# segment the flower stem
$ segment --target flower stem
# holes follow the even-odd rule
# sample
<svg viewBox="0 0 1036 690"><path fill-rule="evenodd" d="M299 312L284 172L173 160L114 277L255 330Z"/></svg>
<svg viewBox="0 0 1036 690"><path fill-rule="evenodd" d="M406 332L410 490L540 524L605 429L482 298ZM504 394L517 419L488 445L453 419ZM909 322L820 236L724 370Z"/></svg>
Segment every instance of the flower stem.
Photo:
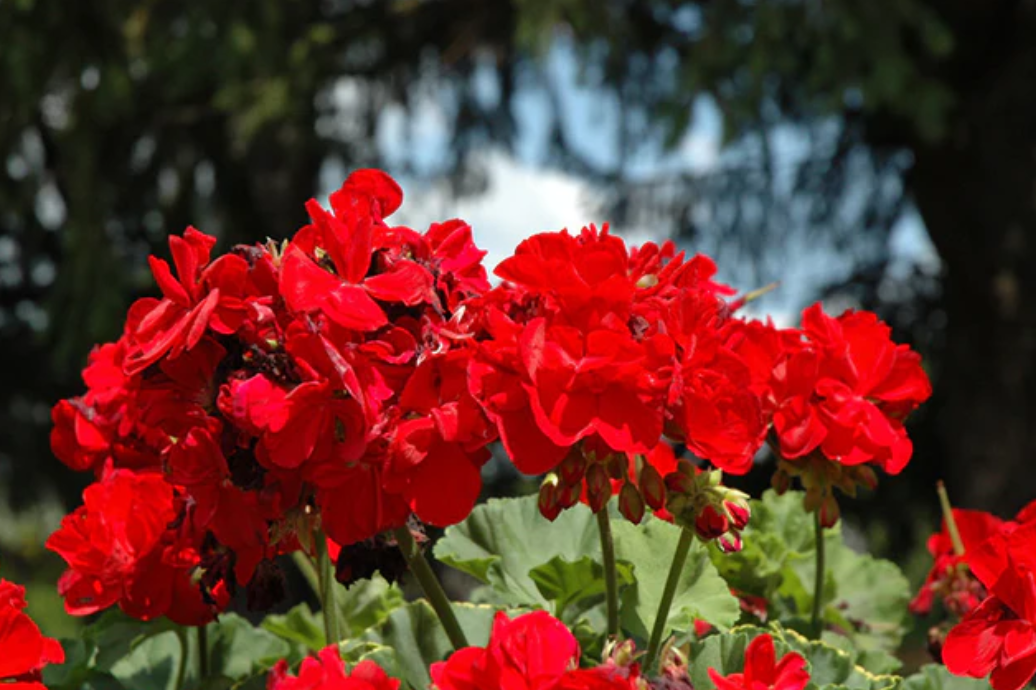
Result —
<svg viewBox="0 0 1036 690"><path fill-rule="evenodd" d="M197 667L199 684L202 684L208 677L209 673L207 635L207 625L200 625L196 627L197 634L198 654L198 663Z"/></svg>
<svg viewBox="0 0 1036 690"><path fill-rule="evenodd" d="M608 509L606 505L596 514L601 544L605 580L607 615L607 635L617 639L620 634L619 625L618 592L615 551Z"/></svg>
<svg viewBox="0 0 1036 690"><path fill-rule="evenodd" d="M937 491L939 498L942 512L954 551L955 555L960 556L965 555L965 549L954 518L950 501L943 480L937 481Z"/></svg>
<svg viewBox="0 0 1036 690"><path fill-rule="evenodd" d="M814 639L820 639L823 625L821 618L823 605L823 593L825 578L825 554L824 533L819 509L814 512L815 542L815 563L814 594L812 610L811 623Z"/></svg>
<svg viewBox="0 0 1036 690"><path fill-rule="evenodd" d="M314 537L317 562L316 566L318 578L324 628L327 644L337 644L341 639L335 593L337 583L334 572L334 568L328 554L326 537L322 531L317 531Z"/></svg>
<svg viewBox="0 0 1036 690"><path fill-rule="evenodd" d="M649 672L653 669L658 655L668 620L670 610L677 586L685 564L694 535L690 530L681 529L680 538L670 568L656 615L646 654L643 668Z"/></svg>
<svg viewBox="0 0 1036 690"><path fill-rule="evenodd" d="M407 562L411 572L419 583L425 595L440 621L455 650L469 646L464 633L454 613L449 600L434 572L415 542L407 525L393 531L398 545Z"/></svg>
<svg viewBox="0 0 1036 690"><path fill-rule="evenodd" d="M180 645L181 655L177 675L175 687L176 690L183 690L185 684L189 653L189 645L186 631L184 627L176 626L176 632Z"/></svg>

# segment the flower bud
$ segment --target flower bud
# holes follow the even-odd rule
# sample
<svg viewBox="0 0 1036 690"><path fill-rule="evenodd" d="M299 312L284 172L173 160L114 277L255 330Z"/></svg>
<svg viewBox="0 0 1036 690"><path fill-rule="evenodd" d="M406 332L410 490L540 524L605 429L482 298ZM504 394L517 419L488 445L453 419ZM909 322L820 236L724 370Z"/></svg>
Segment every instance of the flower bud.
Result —
<svg viewBox="0 0 1036 690"><path fill-rule="evenodd" d="M586 459L581 450L574 446L558 466L557 471L560 476L562 482L569 485L577 485L581 483L586 469Z"/></svg>
<svg viewBox="0 0 1036 690"><path fill-rule="evenodd" d="M665 478L664 483L667 490L670 494L687 494L691 492L694 484L694 480L679 472L675 472L668 474Z"/></svg>
<svg viewBox="0 0 1036 690"><path fill-rule="evenodd" d="M649 464L645 464L640 473L639 482L640 490L646 504L654 510L659 510L664 507L666 499L666 488L665 483L657 470Z"/></svg>
<svg viewBox="0 0 1036 690"><path fill-rule="evenodd" d="M723 506L730 518L735 529L739 531L744 530L749 521L751 514L750 506L747 501L739 497L723 501Z"/></svg>
<svg viewBox="0 0 1036 690"><path fill-rule="evenodd" d="M717 544L721 551L725 553L732 553L740 551L743 545L739 534L735 532L731 531L718 538Z"/></svg>
<svg viewBox="0 0 1036 690"><path fill-rule="evenodd" d="M828 494L823 500L819 508L820 522L821 526L825 528L833 527L838 521L840 517L840 510L836 499L833 494Z"/></svg>
<svg viewBox="0 0 1036 690"><path fill-rule="evenodd" d="M729 521L726 515L719 512L711 505L706 505L699 514L695 522L695 530L697 534L703 541L718 538L729 530L730 526Z"/></svg>
<svg viewBox="0 0 1036 690"><path fill-rule="evenodd" d="M639 491L632 482L627 481L622 487L619 494L619 509L622 515L634 524L638 524L643 518L645 510L645 503Z"/></svg>
<svg viewBox="0 0 1036 690"><path fill-rule="evenodd" d="M604 460L604 465L608 475L613 479L620 480L628 478L629 466L626 456L623 454L612 454Z"/></svg>
<svg viewBox="0 0 1036 690"><path fill-rule="evenodd" d="M786 472L784 470L778 469L772 477L771 482L772 487L778 495L782 495L790 489L791 483L791 476Z"/></svg>
<svg viewBox="0 0 1036 690"><path fill-rule="evenodd" d="M572 485L561 483L559 489L560 502L562 509L567 509L576 505L580 500L582 487L582 483Z"/></svg>
<svg viewBox="0 0 1036 690"><path fill-rule="evenodd" d="M559 487L559 481L557 475L550 473L543 481L540 488L538 500L538 506L541 513L546 519L553 522L558 516L562 509Z"/></svg>
<svg viewBox="0 0 1036 690"><path fill-rule="evenodd" d="M872 491L876 489L878 485L878 476L874 469L865 465L859 465L854 468L854 476L856 483L862 485Z"/></svg>
<svg viewBox="0 0 1036 690"><path fill-rule="evenodd" d="M605 470L600 463L595 463L590 465L586 473L587 497L589 506L594 513L599 512L607 503L611 495L611 483Z"/></svg>

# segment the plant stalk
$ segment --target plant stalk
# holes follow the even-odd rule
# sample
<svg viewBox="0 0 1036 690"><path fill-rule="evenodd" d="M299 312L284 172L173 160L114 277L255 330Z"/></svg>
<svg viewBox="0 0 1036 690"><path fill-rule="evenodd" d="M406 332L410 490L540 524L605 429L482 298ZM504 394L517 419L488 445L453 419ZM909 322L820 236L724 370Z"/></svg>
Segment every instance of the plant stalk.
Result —
<svg viewBox="0 0 1036 690"><path fill-rule="evenodd" d="M619 624L618 593L616 564L614 544L607 505L596 513L601 544L606 592L607 622L607 635L618 640L620 633Z"/></svg>
<svg viewBox="0 0 1036 690"><path fill-rule="evenodd" d="M655 619L646 654L643 668L649 673L653 670L656 663L676 589L680 579L695 533L682 527L679 541L672 561Z"/></svg>
<svg viewBox="0 0 1036 690"><path fill-rule="evenodd" d="M952 507L943 480L937 481L937 491L939 498L942 512L954 551L955 555L960 556L965 556L965 549L952 511Z"/></svg>
<svg viewBox="0 0 1036 690"><path fill-rule="evenodd" d="M316 566L324 627L327 644L336 644L341 641L337 604L335 598L335 593L337 582L335 578L334 567L328 555L326 537L322 531L318 530L314 536L316 552Z"/></svg>
<svg viewBox="0 0 1036 690"><path fill-rule="evenodd" d="M812 608L811 623L814 639L820 639L823 626L822 620L823 594L825 578L825 555L824 532L819 509L814 512L815 542L815 562L814 595Z"/></svg>
<svg viewBox="0 0 1036 690"><path fill-rule="evenodd" d="M176 634L178 638L181 651L181 656L178 669L175 686L176 690L183 690L185 684L189 653L189 644L185 628L178 626L176 628Z"/></svg>
<svg viewBox="0 0 1036 690"><path fill-rule="evenodd" d="M203 683L209 676L209 666L207 636L207 625L200 625L196 627L197 634L198 654L198 662L197 667L199 684Z"/></svg>
<svg viewBox="0 0 1036 690"><path fill-rule="evenodd" d="M412 573L419 583L425 595L440 621L455 650L469 646L464 633L455 615L449 600L434 572L415 542L407 525L393 530L396 541Z"/></svg>

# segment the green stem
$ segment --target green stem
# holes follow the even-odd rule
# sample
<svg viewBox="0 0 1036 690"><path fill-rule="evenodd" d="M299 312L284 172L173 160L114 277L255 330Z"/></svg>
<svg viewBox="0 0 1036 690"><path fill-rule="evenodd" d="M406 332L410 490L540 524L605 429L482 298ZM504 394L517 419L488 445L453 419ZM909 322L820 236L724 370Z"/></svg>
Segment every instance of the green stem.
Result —
<svg viewBox="0 0 1036 690"><path fill-rule="evenodd" d="M199 684L203 683L209 676L209 666L207 636L207 626L201 625L196 628L197 633L198 653L198 663L197 667Z"/></svg>
<svg viewBox="0 0 1036 690"><path fill-rule="evenodd" d="M407 562L411 572L420 584L425 595L440 621L455 650L469 646L447 596L427 561L412 537L408 527L404 526L393 531L398 545Z"/></svg>
<svg viewBox="0 0 1036 690"><path fill-rule="evenodd" d="M175 686L176 690L183 690L185 683L189 652L189 645L186 631L183 627L177 626L176 631L180 646L181 654Z"/></svg>
<svg viewBox="0 0 1036 690"><path fill-rule="evenodd" d="M316 567L318 578L324 628L327 644L336 644L342 640L339 628L338 611L335 596L337 582L335 578L334 566L328 555L326 537L322 531L318 531L314 536L317 562Z"/></svg>
<svg viewBox="0 0 1036 690"><path fill-rule="evenodd" d="M952 508L944 483L940 479L937 483L937 491L940 502L942 512L955 554L959 556L965 555L965 549L961 538L953 515Z"/></svg>
<svg viewBox="0 0 1036 690"><path fill-rule="evenodd" d="M312 560L303 550L293 552L292 557L293 561L303 577L312 590L315 595L319 598L321 594L319 575L314 565Z"/></svg>
<svg viewBox="0 0 1036 690"><path fill-rule="evenodd" d="M604 570L606 593L607 619L607 635L617 639L620 633L619 626L618 591L615 551L608 509L606 505L596 514L600 537Z"/></svg>
<svg viewBox="0 0 1036 690"><path fill-rule="evenodd" d="M822 617L824 584L825 580L825 553L824 534L819 509L814 512L815 542L815 548L816 554L815 563L814 594L811 621L814 639L820 639L823 627Z"/></svg>
<svg viewBox="0 0 1036 690"><path fill-rule="evenodd" d="M681 534L670 568L654 622L646 654L643 668L650 673L653 669L659 653L663 635L666 629L670 610L677 586L685 564L695 534L688 529L681 529Z"/></svg>

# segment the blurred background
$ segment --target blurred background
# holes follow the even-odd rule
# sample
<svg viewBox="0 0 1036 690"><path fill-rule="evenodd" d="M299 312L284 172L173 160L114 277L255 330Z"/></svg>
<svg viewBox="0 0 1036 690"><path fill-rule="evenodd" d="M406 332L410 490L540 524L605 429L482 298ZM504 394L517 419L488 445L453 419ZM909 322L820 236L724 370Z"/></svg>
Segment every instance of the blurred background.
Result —
<svg viewBox="0 0 1036 690"><path fill-rule="evenodd" d="M61 608L52 591L59 565L43 556L42 542L88 479L65 470L49 452L50 406L82 390L79 372L92 345L118 337L125 308L138 296L156 293L145 256L167 254L166 237L192 224L220 238L221 247L286 237L305 222L304 200L327 197L354 167L381 166L400 179L409 197L396 221L420 227L452 215L466 218L495 263L529 233L607 221L631 243L668 238L717 258L723 279L744 292L780 280L756 308L790 324L804 305L821 298L832 312L854 305L876 310L926 358L936 395L912 421L916 455L907 471L849 507L876 550L904 562L938 522L934 482L945 477L955 504L1012 515L1036 489L1036 172L1036 2L1029 0L413 0L358 1L0 0L0 558L5 576L38 583L37 608ZM745 484L761 491L770 470ZM508 473L488 490L509 491Z"/></svg>

